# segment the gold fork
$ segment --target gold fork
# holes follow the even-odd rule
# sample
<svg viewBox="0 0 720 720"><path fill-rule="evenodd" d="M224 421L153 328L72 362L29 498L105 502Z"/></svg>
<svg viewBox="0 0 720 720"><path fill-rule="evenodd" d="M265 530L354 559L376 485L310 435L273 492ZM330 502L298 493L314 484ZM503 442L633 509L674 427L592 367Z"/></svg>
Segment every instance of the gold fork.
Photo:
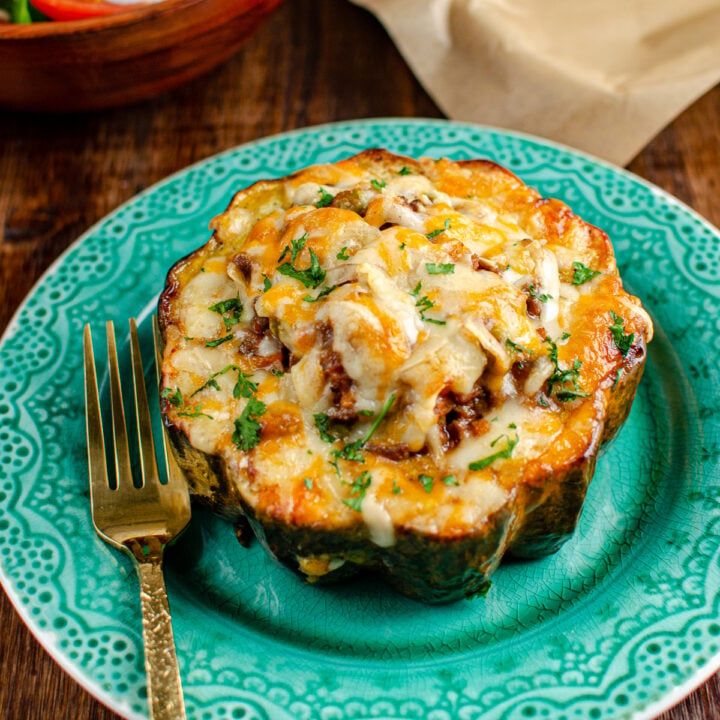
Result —
<svg viewBox="0 0 720 720"><path fill-rule="evenodd" d="M112 489L109 484L97 380L90 327L86 325L84 331L84 356L87 431L92 519L97 533L112 546L129 554L133 559L139 576L148 699L151 720L184 720L185 712L169 609L161 564L165 545L180 533L190 520L190 502L186 483L167 446L163 429L163 447L167 468L167 484L160 483L135 319L130 319L131 354L142 484L139 488L134 486L121 389L114 329L112 321L106 324L116 487ZM156 363L159 369L159 335L155 317L153 321Z"/></svg>

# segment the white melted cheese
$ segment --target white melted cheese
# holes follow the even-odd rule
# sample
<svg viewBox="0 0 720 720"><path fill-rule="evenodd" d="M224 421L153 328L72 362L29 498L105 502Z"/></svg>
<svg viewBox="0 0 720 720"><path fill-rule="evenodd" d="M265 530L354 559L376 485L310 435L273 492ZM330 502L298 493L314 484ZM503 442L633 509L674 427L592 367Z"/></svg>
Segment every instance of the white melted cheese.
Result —
<svg viewBox="0 0 720 720"><path fill-rule="evenodd" d="M547 355L575 321L574 308L604 277L580 286L571 285L573 262L594 263L588 232L576 229L578 249L550 243L542 209L533 209L537 196L510 180L504 193L525 193L520 199L493 194L482 182L452 195L476 171L461 165L445 184L434 181L436 163L427 160L407 172L389 171L379 176L361 166L343 163L284 181L280 193L269 183L260 187L256 210L244 207L242 194L216 223L222 243L211 246L203 270L186 279L173 300L175 319L163 367L165 388L178 389L184 402L171 412L194 446L206 453L223 455L244 499L251 502L266 492L273 498L275 512L292 517L304 485L323 492L341 522L354 521L356 509L346 503L361 469L373 476L358 506L370 540L379 547L393 546L399 525L434 534L447 526L477 527L511 500L513 491L500 484L503 462L536 459L551 449L562 429L554 406L537 404L556 366ZM267 407L278 402L275 424L254 449L241 452L233 437L249 398L238 391L238 367L244 368L256 399ZM399 479L412 486L425 462L436 469L434 488L413 498L387 490ZM339 456L348 443L370 438L372 443L385 444L373 458L364 446L366 464ZM647 315L634 301L619 297L617 306L623 317L653 330ZM333 569L319 556L302 559L312 576ZM452 411L462 418L462 436L448 445ZM217 304L235 298L242 307L238 314L222 314ZM331 414L340 393L350 419ZM317 419L338 420L324 437ZM459 481L446 487L440 479L452 473ZM494 456L495 460L474 471L469 466ZM275 376L283 357L286 373ZM261 426L272 413L255 419ZM247 256L235 265L237 252Z"/></svg>

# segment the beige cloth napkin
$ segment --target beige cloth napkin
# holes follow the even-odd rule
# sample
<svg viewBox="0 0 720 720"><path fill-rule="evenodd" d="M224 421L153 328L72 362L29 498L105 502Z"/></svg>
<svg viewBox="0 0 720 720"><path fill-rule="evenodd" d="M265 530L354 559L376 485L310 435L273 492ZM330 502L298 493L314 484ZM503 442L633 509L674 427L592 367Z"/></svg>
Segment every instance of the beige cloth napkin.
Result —
<svg viewBox="0 0 720 720"><path fill-rule="evenodd" d="M352 0L377 14L421 83L450 118L523 131L565 143L624 166L658 132L685 107L720 80L720 0Z"/></svg>

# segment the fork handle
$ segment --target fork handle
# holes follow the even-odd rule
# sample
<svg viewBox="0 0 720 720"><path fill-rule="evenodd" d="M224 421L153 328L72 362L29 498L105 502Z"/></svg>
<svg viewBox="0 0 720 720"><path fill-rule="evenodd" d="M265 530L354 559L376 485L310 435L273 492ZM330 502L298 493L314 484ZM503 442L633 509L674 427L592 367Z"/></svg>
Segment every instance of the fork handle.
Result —
<svg viewBox="0 0 720 720"><path fill-rule="evenodd" d="M135 553L140 584L143 635L148 699L151 720L182 720L186 718L179 671L165 584L161 565L162 557L160 553L152 554L146 559L139 559Z"/></svg>

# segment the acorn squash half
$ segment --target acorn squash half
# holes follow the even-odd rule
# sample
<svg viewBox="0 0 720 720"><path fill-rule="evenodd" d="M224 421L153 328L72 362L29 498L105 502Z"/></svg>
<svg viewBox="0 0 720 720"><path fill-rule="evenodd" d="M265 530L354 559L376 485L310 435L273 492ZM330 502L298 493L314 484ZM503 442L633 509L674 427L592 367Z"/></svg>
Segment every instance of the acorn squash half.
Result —
<svg viewBox="0 0 720 720"><path fill-rule="evenodd" d="M311 581L343 578L363 568L379 572L403 594L428 602L445 602L486 592L491 574L505 553L531 558L555 551L575 528L599 451L626 419L642 372L653 325L637 299L624 292L609 238L557 200L545 199L508 171L489 161L416 160L372 149L336 163L310 167L285 178L258 182L236 194L227 210L213 220L211 240L172 267L158 305L164 347L160 404L177 456L196 495L236 522L240 540L247 541L249 527L273 555Z"/></svg>

